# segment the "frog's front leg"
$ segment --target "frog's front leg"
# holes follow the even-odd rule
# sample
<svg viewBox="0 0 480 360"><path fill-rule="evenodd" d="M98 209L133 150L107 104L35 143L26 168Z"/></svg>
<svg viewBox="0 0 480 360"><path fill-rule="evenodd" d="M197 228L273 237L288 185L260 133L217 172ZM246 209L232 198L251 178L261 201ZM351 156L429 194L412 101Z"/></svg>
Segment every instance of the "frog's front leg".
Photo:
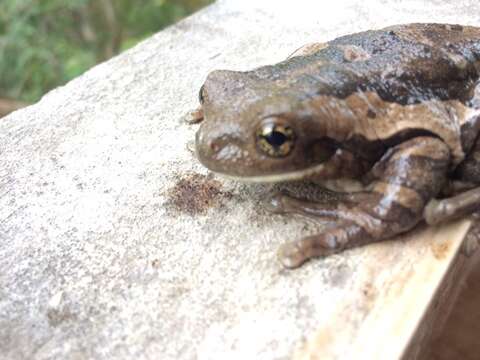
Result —
<svg viewBox="0 0 480 360"><path fill-rule="evenodd" d="M389 238L412 229L422 218L425 205L439 193L445 181L450 159L449 149L443 141L432 137L418 137L391 148L373 168L370 175L372 180L366 191L348 194L346 201L332 204L317 204L296 199L281 198L281 203L277 204L276 212L294 212L309 216L332 217L337 219L335 225L318 234L284 245L280 250L280 259L283 265L288 268L298 267L310 258L324 256L350 248Z"/></svg>

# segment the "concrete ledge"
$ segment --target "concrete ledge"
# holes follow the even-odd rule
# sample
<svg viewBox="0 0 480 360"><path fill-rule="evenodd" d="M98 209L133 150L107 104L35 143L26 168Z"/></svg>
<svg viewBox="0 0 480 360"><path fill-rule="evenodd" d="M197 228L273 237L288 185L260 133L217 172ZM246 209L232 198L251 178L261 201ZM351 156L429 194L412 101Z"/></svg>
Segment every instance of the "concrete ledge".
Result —
<svg viewBox="0 0 480 360"><path fill-rule="evenodd" d="M304 43L329 40L343 34L405 22L446 22L479 25L479 1L365 1L349 0L331 4L302 0L291 2L225 0L166 30L45 96L40 102L0 120L0 359L85 359L89 358L186 359L352 359L399 359L418 334L419 324L425 321L439 288L444 288L449 268L459 263L458 251L469 223L463 222L436 229L420 230L404 238L358 249L315 262L291 272L282 270L276 260L276 250L281 242L320 230L322 226L303 219L269 215L259 206L263 197L274 189L270 186L244 185L209 175L186 148L196 129L182 124L182 116L196 105L198 89L210 69L247 69L281 60ZM312 185L287 185L293 192L308 193L317 191Z"/></svg>

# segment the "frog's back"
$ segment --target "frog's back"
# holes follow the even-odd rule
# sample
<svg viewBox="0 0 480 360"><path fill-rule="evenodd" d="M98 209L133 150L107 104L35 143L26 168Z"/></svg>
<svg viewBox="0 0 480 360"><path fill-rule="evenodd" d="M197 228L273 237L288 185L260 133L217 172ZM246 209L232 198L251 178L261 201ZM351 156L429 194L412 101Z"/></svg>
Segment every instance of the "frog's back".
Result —
<svg viewBox="0 0 480 360"><path fill-rule="evenodd" d="M410 104L433 98L444 100L457 99L468 102L469 92L464 89L472 86L478 78L480 70L480 28L456 25L430 24L411 24L390 27L382 30L364 32L339 38L330 42L324 52L320 52L316 55L324 59L326 65L325 70L341 65L346 73L352 73L352 82L357 84L356 90L375 90L383 100L404 104ZM344 84L353 91L352 84ZM348 95L348 91L344 91L344 95Z"/></svg>
<svg viewBox="0 0 480 360"><path fill-rule="evenodd" d="M384 100L404 104L415 103L430 98L450 99L466 97L465 86L466 81L470 84L478 79L480 70L480 27L439 24L409 24L394 26L379 30L366 31L341 37L327 43L319 50L304 56L295 56L275 65L262 67L249 72L252 77L263 82L274 82L277 87L284 87L288 90L295 91L305 97L317 95L333 95L340 99L360 90L375 90Z"/></svg>

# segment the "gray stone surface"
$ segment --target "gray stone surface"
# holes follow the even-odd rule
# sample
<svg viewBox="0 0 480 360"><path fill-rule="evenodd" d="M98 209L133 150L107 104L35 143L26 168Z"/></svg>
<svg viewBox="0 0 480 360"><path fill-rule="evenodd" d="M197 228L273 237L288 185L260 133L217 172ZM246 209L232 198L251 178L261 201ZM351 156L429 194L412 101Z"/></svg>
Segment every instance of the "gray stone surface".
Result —
<svg viewBox="0 0 480 360"><path fill-rule="evenodd" d="M194 137L195 127L183 125L182 116L196 105L198 88L209 71L216 68L243 69L280 61L305 42L328 40L347 33L399 23L423 21L480 25L479 1L380 1L229 1L225 0L162 32L45 96L39 103L0 120L0 359L116 359L285 359L298 352L311 333L334 319L338 335L334 331L322 340L332 348L331 356L341 358L376 304L376 300L388 281L412 276L412 266L438 253L429 242L412 240L383 243L313 262L294 272L283 271L275 259L279 243L320 229L320 225L302 219L268 215L260 206L262 198L273 190L271 186L237 184L211 175L197 163L185 144ZM310 191L309 186L294 186L293 191ZM378 264L390 264L387 270Z"/></svg>

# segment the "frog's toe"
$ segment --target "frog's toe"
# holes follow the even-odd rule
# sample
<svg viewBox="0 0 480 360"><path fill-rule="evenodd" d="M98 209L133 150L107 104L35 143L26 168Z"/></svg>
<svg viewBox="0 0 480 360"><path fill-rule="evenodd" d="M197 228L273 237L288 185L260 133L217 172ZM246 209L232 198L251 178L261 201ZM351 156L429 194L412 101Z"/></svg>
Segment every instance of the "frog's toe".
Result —
<svg viewBox="0 0 480 360"><path fill-rule="evenodd" d="M308 260L309 258L308 254L305 253L304 245L301 240L295 242L287 243L281 246L279 250L278 256L281 263L285 268L291 269L296 268L300 266Z"/></svg>
<svg viewBox="0 0 480 360"><path fill-rule="evenodd" d="M480 225L479 212L473 214L472 219L472 224L464 240L462 252L465 256L470 257L477 252L480 247Z"/></svg>
<svg viewBox="0 0 480 360"><path fill-rule="evenodd" d="M466 240L464 241L462 249L462 253L467 257L470 257L477 252L477 251L480 246L480 244L477 238L469 237L467 236Z"/></svg>
<svg viewBox="0 0 480 360"><path fill-rule="evenodd" d="M306 237L300 240L282 245L279 250L279 259L283 266L290 269L299 267L308 260L312 258L325 257L341 251L345 248L341 243L346 241L346 239L341 239L349 232L341 228L335 228L320 234Z"/></svg>
<svg viewBox="0 0 480 360"><path fill-rule="evenodd" d="M203 121L204 117L203 113L203 109L200 107L188 113L183 117L183 121L188 125L198 124L199 123Z"/></svg>

